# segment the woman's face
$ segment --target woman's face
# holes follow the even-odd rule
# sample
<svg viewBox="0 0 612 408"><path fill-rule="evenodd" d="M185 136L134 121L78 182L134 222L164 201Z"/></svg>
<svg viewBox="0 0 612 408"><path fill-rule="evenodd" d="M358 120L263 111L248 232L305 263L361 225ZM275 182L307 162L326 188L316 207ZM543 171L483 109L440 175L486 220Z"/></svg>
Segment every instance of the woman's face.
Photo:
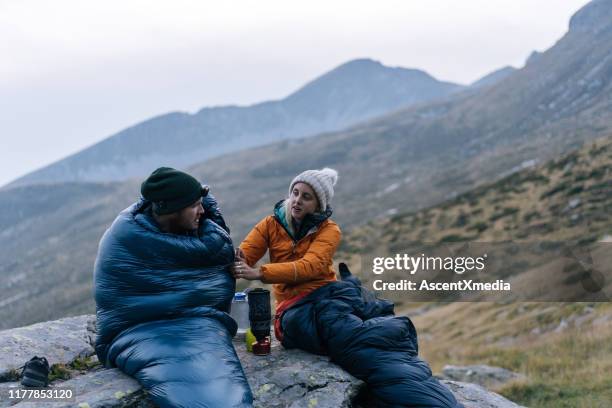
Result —
<svg viewBox="0 0 612 408"><path fill-rule="evenodd" d="M318 209L319 205L316 195L311 187L307 184L299 182L294 185L290 197L290 204L291 214L294 219L300 221L308 214L313 213Z"/></svg>

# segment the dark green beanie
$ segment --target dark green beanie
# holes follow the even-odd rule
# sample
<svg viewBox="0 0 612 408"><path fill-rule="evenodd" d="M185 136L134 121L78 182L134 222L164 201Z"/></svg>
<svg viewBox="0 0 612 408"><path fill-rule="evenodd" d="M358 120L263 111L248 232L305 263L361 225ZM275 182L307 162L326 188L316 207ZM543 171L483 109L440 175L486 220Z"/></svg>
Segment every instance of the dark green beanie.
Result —
<svg viewBox="0 0 612 408"><path fill-rule="evenodd" d="M141 185L141 193L144 198L153 202L155 213L159 215L168 214L178 211L192 204L201 197L205 195L207 191L200 183L200 182L190 175L181 171L167 167L160 167L154 171Z"/></svg>

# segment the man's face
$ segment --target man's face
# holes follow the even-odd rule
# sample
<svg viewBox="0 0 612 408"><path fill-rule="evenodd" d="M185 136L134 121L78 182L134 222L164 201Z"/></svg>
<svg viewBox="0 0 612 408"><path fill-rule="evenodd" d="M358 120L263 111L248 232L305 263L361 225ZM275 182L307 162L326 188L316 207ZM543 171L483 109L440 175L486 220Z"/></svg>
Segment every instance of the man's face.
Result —
<svg viewBox="0 0 612 408"><path fill-rule="evenodd" d="M176 217L173 217L173 222L176 230L189 231L197 230L199 226L201 219L205 212L201 203L201 199L199 199L189 206L183 209L176 213Z"/></svg>

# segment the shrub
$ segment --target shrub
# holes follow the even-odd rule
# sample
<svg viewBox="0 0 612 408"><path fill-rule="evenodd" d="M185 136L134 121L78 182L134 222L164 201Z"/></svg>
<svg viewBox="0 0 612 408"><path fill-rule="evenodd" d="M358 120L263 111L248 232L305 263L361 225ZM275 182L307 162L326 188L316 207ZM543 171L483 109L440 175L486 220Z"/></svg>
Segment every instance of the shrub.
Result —
<svg viewBox="0 0 612 408"><path fill-rule="evenodd" d="M471 239L471 237L462 236L457 234L450 234L443 237L439 240L440 243L447 242L458 242L467 241Z"/></svg>
<svg viewBox="0 0 612 408"><path fill-rule="evenodd" d="M461 212L457 217L453 225L453 227L462 227L466 225L468 223L469 217L468 215L462 212Z"/></svg>
<svg viewBox="0 0 612 408"><path fill-rule="evenodd" d="M579 193L583 191L585 186L579 185L570 189L566 194L567 196L571 196Z"/></svg>
<svg viewBox="0 0 612 408"><path fill-rule="evenodd" d="M505 207L499 212L493 214L489 219L489 221L493 222L501 218L511 215L515 214L520 211L520 209L515 207Z"/></svg>
<svg viewBox="0 0 612 408"><path fill-rule="evenodd" d="M472 225L467 229L470 230L474 230L478 232L479 233L485 231L490 226L485 222L483 220Z"/></svg>
<svg viewBox="0 0 612 408"><path fill-rule="evenodd" d="M552 196L566 189L570 186L570 183L566 181L566 182L561 183L544 193L539 197L542 199L547 198Z"/></svg>
<svg viewBox="0 0 612 408"><path fill-rule="evenodd" d="M57 379L66 380L70 379L71 377L70 369L63 364L55 364L51 366L49 377L49 381L53 381Z"/></svg>
<svg viewBox="0 0 612 408"><path fill-rule="evenodd" d="M524 215L523 220L527 223L531 221L533 219L541 216L541 214L537 211L533 210L535 211L531 211Z"/></svg>

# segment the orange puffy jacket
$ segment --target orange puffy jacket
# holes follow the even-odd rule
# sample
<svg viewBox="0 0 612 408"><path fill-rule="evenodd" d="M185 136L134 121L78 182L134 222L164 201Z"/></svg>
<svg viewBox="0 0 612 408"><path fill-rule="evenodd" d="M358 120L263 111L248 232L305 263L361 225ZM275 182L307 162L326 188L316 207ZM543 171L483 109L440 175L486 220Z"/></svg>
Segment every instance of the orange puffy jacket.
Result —
<svg viewBox="0 0 612 408"><path fill-rule="evenodd" d="M250 231L240 246L245 255L247 263L252 267L264 256L268 249L270 254L270 263L261 266L262 282L273 284L273 292L277 304L283 301L314 290L336 279L336 273L333 267L333 257L341 238L341 231L337 224L328 218L309 230L304 237L296 241L291 237L278 216L271 215L264 218Z"/></svg>

